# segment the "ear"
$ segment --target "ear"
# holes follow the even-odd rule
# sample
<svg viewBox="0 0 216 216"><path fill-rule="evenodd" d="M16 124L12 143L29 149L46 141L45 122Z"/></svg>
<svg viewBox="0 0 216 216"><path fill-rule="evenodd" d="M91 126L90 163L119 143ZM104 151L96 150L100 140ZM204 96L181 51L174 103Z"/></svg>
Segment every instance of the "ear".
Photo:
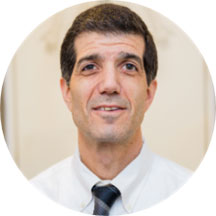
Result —
<svg viewBox="0 0 216 216"><path fill-rule="evenodd" d="M157 86L157 81L155 80L153 80L148 87L147 90L146 102L145 111L146 112L150 106L154 98L156 92Z"/></svg>
<svg viewBox="0 0 216 216"><path fill-rule="evenodd" d="M63 78L61 78L60 81L60 86L63 98L67 106L70 111L72 110L72 98L70 88L67 83L65 79Z"/></svg>

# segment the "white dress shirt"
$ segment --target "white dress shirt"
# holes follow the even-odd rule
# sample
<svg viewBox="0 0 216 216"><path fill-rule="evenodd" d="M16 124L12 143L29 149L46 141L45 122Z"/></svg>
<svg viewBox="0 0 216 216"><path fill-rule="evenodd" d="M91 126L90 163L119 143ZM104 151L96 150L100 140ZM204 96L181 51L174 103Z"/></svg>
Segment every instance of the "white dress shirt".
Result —
<svg viewBox="0 0 216 216"><path fill-rule="evenodd" d="M92 214L94 207L94 201L91 193L91 189L96 183L105 184L110 183L117 187L121 191L121 195L114 203L110 211L110 215L117 215L126 214L139 211L149 207L165 199L182 186L191 174L191 172L177 164L159 156L150 151L145 142L139 155L123 170L113 179L104 181L100 179L85 166L80 159L78 150L77 149L74 155L58 163L32 179L31 182L49 197L59 203L73 210L89 214Z"/></svg>

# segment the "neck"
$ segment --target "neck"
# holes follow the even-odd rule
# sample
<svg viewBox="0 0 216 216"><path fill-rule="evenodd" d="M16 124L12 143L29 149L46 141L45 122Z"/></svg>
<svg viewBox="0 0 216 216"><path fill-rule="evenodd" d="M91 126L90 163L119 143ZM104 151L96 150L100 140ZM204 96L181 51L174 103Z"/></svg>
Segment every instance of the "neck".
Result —
<svg viewBox="0 0 216 216"><path fill-rule="evenodd" d="M140 151L142 147L142 136L140 128L130 139L123 143L98 143L84 138L79 133L79 148L81 161L96 175L103 180L111 180L115 177L132 161L136 158Z"/></svg>

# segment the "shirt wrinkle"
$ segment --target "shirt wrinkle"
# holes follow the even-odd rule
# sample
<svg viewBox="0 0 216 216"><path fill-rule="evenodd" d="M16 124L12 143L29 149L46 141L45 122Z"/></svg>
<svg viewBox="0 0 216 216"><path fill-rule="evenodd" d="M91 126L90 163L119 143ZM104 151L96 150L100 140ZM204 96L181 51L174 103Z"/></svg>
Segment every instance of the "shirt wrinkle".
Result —
<svg viewBox="0 0 216 216"><path fill-rule="evenodd" d="M147 144L143 140L143 145L141 150L137 157L129 164L113 179L109 181L103 181L87 168L81 160L79 153L79 149L77 148L74 155L53 166L32 179L31 182L43 192L52 199L71 209L85 213L92 214L94 206L94 201L91 190L95 184L105 184L110 183L117 187L121 193L121 195L115 202L110 211L110 215L120 215L135 212L149 207L161 200L166 198L176 190L191 176L191 172L177 164L155 154L148 148Z"/></svg>
<svg viewBox="0 0 216 216"><path fill-rule="evenodd" d="M137 188L140 188L141 183L146 174L146 173L150 166L151 159L151 152L150 152L145 144L144 143L140 152L136 158L127 166L112 180L110 180L110 183L117 187L119 189L121 193L122 203L125 210L129 213L131 212L131 209L133 209L138 196L140 190ZM78 148L75 153L75 158L76 164L79 168L80 169L76 169L78 177L85 187L86 188L86 192L88 195L92 187L96 184L106 182L100 179L85 166L82 162L80 158ZM80 209L82 212L92 200L92 194L87 197L86 199L86 205ZM83 174L82 176L82 172L86 172L89 176L90 179L95 179L91 181L90 182L85 180L87 179ZM133 189L136 184L136 190ZM124 180L127 179L127 181Z"/></svg>

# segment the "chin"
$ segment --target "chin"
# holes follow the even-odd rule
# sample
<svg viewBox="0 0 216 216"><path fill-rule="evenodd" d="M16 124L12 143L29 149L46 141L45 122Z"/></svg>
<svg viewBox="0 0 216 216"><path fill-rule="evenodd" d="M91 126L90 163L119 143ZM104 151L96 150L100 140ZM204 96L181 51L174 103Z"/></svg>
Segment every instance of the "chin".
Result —
<svg viewBox="0 0 216 216"><path fill-rule="evenodd" d="M129 134L131 133L121 132L117 133L117 131L114 131L110 132L106 131L106 133L102 132L104 133L97 133L95 137L95 141L96 139L98 143L122 143L130 137Z"/></svg>
<svg viewBox="0 0 216 216"><path fill-rule="evenodd" d="M113 136L99 136L101 137L96 137L97 142L100 143L118 143L120 141L119 137Z"/></svg>

